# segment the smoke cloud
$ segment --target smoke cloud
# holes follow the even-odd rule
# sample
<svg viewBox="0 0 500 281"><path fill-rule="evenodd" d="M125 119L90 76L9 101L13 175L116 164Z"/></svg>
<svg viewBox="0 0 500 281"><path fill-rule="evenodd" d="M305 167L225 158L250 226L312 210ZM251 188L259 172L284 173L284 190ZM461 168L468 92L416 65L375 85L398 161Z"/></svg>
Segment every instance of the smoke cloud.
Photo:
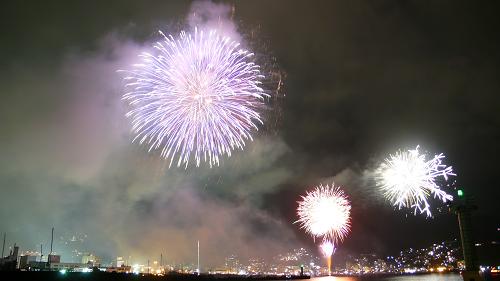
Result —
<svg viewBox="0 0 500 281"><path fill-rule="evenodd" d="M230 37L232 40L241 42L242 35L238 32L237 27L233 19L235 11L235 7L222 3L216 3L209 1L196 1L192 3L187 19L188 26L192 29L196 28L201 28L205 30L215 30L221 34Z"/></svg>
<svg viewBox="0 0 500 281"><path fill-rule="evenodd" d="M288 146L278 137L261 136L247 144L245 151L236 151L233 157L223 160L220 168L168 168L168 163L156 153L148 153L146 148L131 143L130 121L124 118L127 106L121 99L123 84L121 75L115 71L127 67L136 61L138 54L148 48L149 43L137 43L116 31L102 39L96 51L90 53L74 52L67 53L62 63L44 75L37 75L41 70L18 69L15 77L30 77L30 83L12 79L7 86L7 90L30 93L59 102L45 112L36 100L23 106L25 110L36 110L38 117L19 121L30 124L24 131L2 141L7 152L1 160L0 186L12 186L7 197L2 197L0 207L0 227L25 250L37 250L42 242L47 248L51 226L56 228L56 252L61 253L63 261L79 261L73 251L77 243L80 251L93 252L109 260L119 255L136 262L158 259L162 252L167 263L186 264L196 261L196 241L200 240L202 261L205 269L222 264L224 257L235 254L243 258L258 257L267 258L289 250L298 243L289 223L261 209L262 196L276 189L292 176L293 172L279 161L289 152ZM190 27L215 28L234 38L240 38L231 19L231 6L206 2L194 2L188 17ZM73 241L81 238L80 244Z"/></svg>

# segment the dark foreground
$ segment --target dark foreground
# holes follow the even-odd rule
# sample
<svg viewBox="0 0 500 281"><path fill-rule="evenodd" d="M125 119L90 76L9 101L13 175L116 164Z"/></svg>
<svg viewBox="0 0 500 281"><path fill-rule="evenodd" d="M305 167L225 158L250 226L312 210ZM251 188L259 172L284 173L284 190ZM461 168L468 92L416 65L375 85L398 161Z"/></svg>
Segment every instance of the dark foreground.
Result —
<svg viewBox="0 0 500 281"><path fill-rule="evenodd" d="M64 274L57 272L45 272L23 271L15 271L11 272L0 272L0 280L38 280L42 281L57 280L66 281L70 280L85 281L95 281L104 280L108 281L112 280L121 281L197 281L238 280L242 281L265 280L282 280L305 279L309 279L309 276L253 276L231 275L200 275L200 276L188 274L168 274L163 276L117 273L93 272L86 273L76 272L68 272Z"/></svg>

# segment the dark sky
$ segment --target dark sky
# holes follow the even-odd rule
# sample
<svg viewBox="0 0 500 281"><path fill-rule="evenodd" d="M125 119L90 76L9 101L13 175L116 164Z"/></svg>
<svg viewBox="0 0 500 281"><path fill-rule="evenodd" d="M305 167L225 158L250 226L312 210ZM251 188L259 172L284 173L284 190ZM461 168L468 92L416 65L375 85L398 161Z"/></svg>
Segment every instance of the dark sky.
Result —
<svg viewBox="0 0 500 281"><path fill-rule="evenodd" d="M0 15L0 83L2 87L0 94L0 231L7 232L9 242L21 244L22 249L36 249L40 243L48 243L51 227L55 225L57 236L70 237L76 233L87 233L86 249L107 257L132 255L138 259L166 253L167 259L178 262L193 260L195 241L200 239L207 265L218 263L226 255L233 253L246 257L285 251L296 246L305 246L316 251L313 241L294 225L296 202L304 191L320 183L336 183L342 185L352 201L353 230L338 254L374 252L393 255L402 248L426 246L430 243L458 238L457 218L444 208L434 210L434 219L394 209L381 198L367 176L383 158L401 148L412 148L419 145L431 154L443 152L457 174L456 184L475 199L480 208L475 214L476 237L480 240L498 239L500 225L499 190L496 178L500 139L500 80L499 3L492 1L255 1L201 3L163 1L9 1L2 4ZM274 106L270 115L279 122L270 129L261 130L254 141L215 168L169 169L166 161L131 142L129 122L124 116L126 105L120 100L124 85L115 70L127 67L137 59L137 54L158 38L157 30L175 33L181 28L189 28L189 15L206 8L208 17L221 15L247 43L275 60L286 77L279 104Z"/></svg>

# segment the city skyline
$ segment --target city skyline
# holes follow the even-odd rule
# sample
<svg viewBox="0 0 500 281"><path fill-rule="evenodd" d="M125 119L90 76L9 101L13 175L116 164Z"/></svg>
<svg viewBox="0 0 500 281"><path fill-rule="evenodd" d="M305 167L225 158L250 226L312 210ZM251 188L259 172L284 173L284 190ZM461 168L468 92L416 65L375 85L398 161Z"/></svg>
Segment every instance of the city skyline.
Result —
<svg viewBox="0 0 500 281"><path fill-rule="evenodd" d="M438 3L388 1L374 2L361 1L318 1L313 5L299 1L193 1L152 1L145 4L127 1L63 3L59 1L7 2L3 9L0 45L1 76L0 139L0 233L6 232L9 246L14 243L32 251L50 245L50 228L56 228L55 244L81 245L82 249L105 259L126 254L143 260L156 251L182 261L190 260L196 252L196 241L200 240L203 266L222 264L225 258L236 253L242 260L260 256L266 260L295 248L316 249L318 257L320 240L314 240L294 223L299 219L296 212L300 196L323 183L340 186L350 201L350 230L337 249L336 255L371 253L386 255L411 247L420 248L436 242L459 238L458 217L449 210L449 205L431 197L433 217L415 215L411 208L399 210L384 198L374 181L376 168L393 152L417 148L431 157L443 153L443 163L453 167L454 176L437 182L441 188L456 198L458 188L479 207L473 214L473 230L477 241L496 241L500 230L499 190L495 180L500 134L499 84L496 77L500 63L497 8L479 3L446 1ZM135 142L130 119L125 116L131 107L122 99L125 91L123 76L118 70L125 69L138 62L138 55L163 38L158 31L176 35L195 26L217 29L251 51L266 77L261 84L269 98L257 110L264 124L254 121L258 130L250 130L244 148L223 144L233 150L207 165L178 167L157 152Z"/></svg>
<svg viewBox="0 0 500 281"><path fill-rule="evenodd" d="M349 275L358 274L408 273L423 272L442 271L453 271L464 268L462 252L458 239L433 244L421 249L410 248L401 250L397 253L386 256L375 253L363 253L340 256L334 254L332 269L333 274ZM324 258L313 249L295 248L285 253L281 253L267 260L257 256L241 260L237 254L232 254L224 258L224 263L201 267L201 273L218 274L257 275L280 275L287 274L298 275L302 267L305 274L314 276L327 274L328 270ZM196 260L180 262L168 259L163 252L158 257L150 256L147 260L140 260L131 256L118 256L110 260L104 261L93 253L89 252L80 253L76 260L66 260L54 250L51 264L58 267L66 267L73 268L78 271L87 268L98 267L106 271L118 268L123 271L146 273L161 273L157 269L161 268L162 274L169 271L193 274L197 272ZM24 251L19 249L19 269L27 269L31 261L32 267L36 267L37 262L48 262L47 253L41 261L39 252ZM485 247L491 256L496 251L500 242L493 241L489 243L475 244L478 249ZM481 258L481 262L490 262L490 258Z"/></svg>

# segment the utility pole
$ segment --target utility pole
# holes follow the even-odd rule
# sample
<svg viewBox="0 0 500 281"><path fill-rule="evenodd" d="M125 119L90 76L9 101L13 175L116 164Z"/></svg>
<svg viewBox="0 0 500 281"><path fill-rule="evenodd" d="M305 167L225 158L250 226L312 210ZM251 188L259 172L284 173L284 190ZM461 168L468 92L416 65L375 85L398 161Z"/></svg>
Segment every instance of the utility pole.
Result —
<svg viewBox="0 0 500 281"><path fill-rule="evenodd" d="M5 257L4 256L4 252L6 239L6 232L4 232L3 243L2 250L2 254L1 258Z"/></svg>
<svg viewBox="0 0 500 281"><path fill-rule="evenodd" d="M477 263L477 258L475 250L474 239L472 229L472 211L477 210L477 207L474 203L471 197L465 196L463 189L458 189L456 199L451 208L451 209L458 217L462 249L465 263L465 270L462 274L464 281L478 281L484 279L479 274L479 269Z"/></svg>
<svg viewBox="0 0 500 281"><path fill-rule="evenodd" d="M197 272L199 276L200 274L200 244L198 239L197 244Z"/></svg>
<svg viewBox="0 0 500 281"><path fill-rule="evenodd" d="M50 251L48 255L48 258L47 263L50 271L50 269L51 260L53 249L53 243L54 231L54 227L52 227L51 234L51 238Z"/></svg>
<svg viewBox="0 0 500 281"><path fill-rule="evenodd" d="M43 254L43 244L40 244L40 262L42 262Z"/></svg>
<svg viewBox="0 0 500 281"><path fill-rule="evenodd" d="M54 231L54 227L52 227L51 238L50 252L49 255L51 255L53 250L53 243Z"/></svg>

